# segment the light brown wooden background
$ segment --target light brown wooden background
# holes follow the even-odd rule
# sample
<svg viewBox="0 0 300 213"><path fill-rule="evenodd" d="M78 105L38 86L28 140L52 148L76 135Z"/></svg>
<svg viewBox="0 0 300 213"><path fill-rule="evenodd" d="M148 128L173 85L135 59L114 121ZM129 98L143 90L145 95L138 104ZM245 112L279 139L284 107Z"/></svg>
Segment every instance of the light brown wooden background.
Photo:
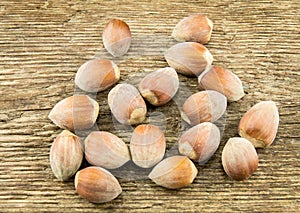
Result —
<svg viewBox="0 0 300 213"><path fill-rule="evenodd" d="M299 164L300 142L300 89L300 54L300 4L299 0L273 1L266 0L256 1L231 1L227 0L205 1L108 1L86 0L82 1L50 0L46 1L38 0L1 0L0 5L0 202L1 212L15 211L58 212L79 212L124 211L143 212L174 211L225 212L238 211L261 212L299 212L300 204L300 168ZM60 183L53 177L49 164L48 155L52 141L62 131L47 120L47 115L56 102L74 93L74 75L81 64L97 55L108 58L109 54L104 54L101 35L105 23L115 17L123 19L130 25L134 40L129 53L122 60L116 60L122 72L121 82L127 80L136 73L148 72L167 65L163 56L163 51L176 42L169 37L173 27L182 18L190 14L199 12L207 14L213 21L215 25L211 41L207 46L215 58L214 64L223 65L238 75L243 82L247 94L243 99L228 106L225 131L219 149L211 160L204 166L198 166L199 174L192 186L179 190L167 190L156 185L149 180L130 180L126 178L119 178L123 191L122 195L112 202L100 205L94 205L81 198L75 193L73 182ZM278 135L271 148L259 151L259 169L249 180L241 182L230 180L225 174L221 165L221 153L225 143L229 138L237 135L237 126L240 118L250 107L261 100L272 100L277 103L280 113L280 123ZM158 110L164 113L167 123L166 135L169 149L176 141L178 133L182 130L177 106L174 102ZM128 142L130 132L114 129L106 99L108 90L96 96L102 110L97 123L100 129L109 130L117 134ZM197 92L197 81L180 76L180 80L185 83L192 92Z"/></svg>

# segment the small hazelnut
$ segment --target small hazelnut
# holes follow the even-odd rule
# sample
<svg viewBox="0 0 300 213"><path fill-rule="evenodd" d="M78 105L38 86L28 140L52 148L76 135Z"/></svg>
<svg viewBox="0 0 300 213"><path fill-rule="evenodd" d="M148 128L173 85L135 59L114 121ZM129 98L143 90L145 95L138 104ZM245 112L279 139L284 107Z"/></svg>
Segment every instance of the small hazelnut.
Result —
<svg viewBox="0 0 300 213"><path fill-rule="evenodd" d="M173 156L165 159L155 166L149 175L149 178L157 184L166 188L172 189L176 189L184 187L190 185L193 181L197 175L198 171L194 164L191 160L185 156Z"/></svg>
<svg viewBox="0 0 300 213"><path fill-rule="evenodd" d="M114 57L118 57L122 56L127 53L130 47L131 41L131 34L130 29L126 22L123 21L118 19L112 19L112 20L108 22L103 31L103 35L102 35L104 46L108 52L114 56Z"/></svg>
<svg viewBox="0 0 300 213"><path fill-rule="evenodd" d="M235 180L244 180L248 178L257 170L258 166L258 157L256 151L254 147L247 139L235 137L236 138L230 138L226 144L222 152L222 164L224 169L228 176Z"/></svg>
<svg viewBox="0 0 300 213"><path fill-rule="evenodd" d="M227 101L225 96L218 92L210 90L206 90L208 91L202 91L194 94L189 97L184 103L182 107L182 118L189 124L193 126L203 122L214 122L217 120L225 113L227 105Z"/></svg>
<svg viewBox="0 0 300 213"><path fill-rule="evenodd" d="M75 135L67 130L65 130L57 136L52 145L50 151L50 162L51 168L55 176L61 181L66 181L75 174L80 167L82 162L83 156L83 151L81 142L80 138Z"/></svg>
<svg viewBox="0 0 300 213"><path fill-rule="evenodd" d="M76 192L82 197L93 203L103 203L108 202L114 199L120 195L122 191L122 189L117 179L108 171L100 167L88 167L84 169L77 172L75 178L74 185L75 183Z"/></svg>
<svg viewBox="0 0 300 213"><path fill-rule="evenodd" d="M130 156L129 151L127 146L122 139L111 133L103 131L93 131L86 137L85 142L85 156L87 160L91 165L103 167L107 169L115 169L120 167L130 160Z"/></svg>
<svg viewBox="0 0 300 213"><path fill-rule="evenodd" d="M148 168L152 167L163 159L165 153L166 145L164 134L157 126L151 125L138 125L134 130L130 143L130 149L133 162L137 165L143 168Z"/></svg>
<svg viewBox="0 0 300 213"><path fill-rule="evenodd" d="M263 148L268 147L272 144L275 139L277 132L279 124L279 113L275 102L271 101L263 101L258 103L246 112L240 121L238 129L240 136L247 139L257 148Z"/></svg>
<svg viewBox="0 0 300 213"><path fill-rule="evenodd" d="M108 97L108 103L111 111L113 115L118 121L119 122L123 124L128 124L132 125L141 123L145 120L147 111L147 108L145 103L142 97L137 89L133 86L129 84L119 84L116 86L109 92Z"/></svg>
<svg viewBox="0 0 300 213"><path fill-rule="evenodd" d="M71 130L82 130L92 128L98 116L99 110L99 106L97 102L93 99L86 95L75 95L70 97L69 97L62 100L55 105L49 114L49 119L55 124L61 128Z"/></svg>
<svg viewBox="0 0 300 213"><path fill-rule="evenodd" d="M120 73L119 69L115 63L109 60L103 59L93 59L83 64L78 70L75 77L75 84L81 89L88 92L97 92L102 91L108 88L114 84L118 81L120 77Z"/></svg>
<svg viewBox="0 0 300 213"><path fill-rule="evenodd" d="M178 147L180 154L187 156L194 161L200 164L205 164L211 157L215 152L219 146L220 142L220 132L217 126L212 123L208 122L204 122L195 126L183 133L183 134L180 138L179 142Z"/></svg>
<svg viewBox="0 0 300 213"><path fill-rule="evenodd" d="M160 106L165 104L171 100L176 93L179 87L179 81L178 76L176 72L173 68L167 67L166 67L153 72L145 76L142 80L139 85L139 90L142 96L150 103L155 106Z"/></svg>
<svg viewBox="0 0 300 213"><path fill-rule="evenodd" d="M232 72L222 67L218 66L210 66L203 72L202 73L198 78L200 89L207 90L214 90L219 92L226 96L226 97L228 101L236 101L240 99L245 95L242 83L240 79Z"/></svg>
<svg viewBox="0 0 300 213"><path fill-rule="evenodd" d="M178 22L174 29L172 33L172 37L173 37L178 41L187 41L198 42L202 44L204 44L208 43L211 37L212 30L213 28L213 24L211 20L204 15L202 14L194 14L184 18L184 19Z"/></svg>
<svg viewBox="0 0 300 213"><path fill-rule="evenodd" d="M213 61L213 57L207 48L201 44L194 42L182 42L184 43L180 43L176 44L167 50L164 55L166 60L170 67L174 68L177 72L182 74L184 75L197 77L198 76L206 69L206 67L211 65Z"/></svg>

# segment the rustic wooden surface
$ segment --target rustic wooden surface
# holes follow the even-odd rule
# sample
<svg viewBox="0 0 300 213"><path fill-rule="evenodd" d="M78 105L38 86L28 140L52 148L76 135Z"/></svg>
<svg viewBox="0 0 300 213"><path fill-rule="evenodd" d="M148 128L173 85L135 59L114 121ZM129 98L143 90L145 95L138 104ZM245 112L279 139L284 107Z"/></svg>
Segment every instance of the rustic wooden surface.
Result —
<svg viewBox="0 0 300 213"><path fill-rule="evenodd" d="M43 0L1 0L0 5L0 173L0 212L94 212L109 211L158 212L162 211L225 212L238 211L261 212L300 212L300 167L299 162L300 144L300 88L300 4L299 0L273 1L266 0L254 1L231 1L227 0L205 1L146 1L107 1L87 0L81 1ZM163 57L163 51L176 42L170 36L173 26L183 17L196 12L205 13L213 20L215 27L211 41L207 46L215 57L214 64L223 65L238 75L244 83L247 94L243 99L228 106L225 130L219 149L211 160L205 166L198 166L200 172L192 186L179 190L167 190L156 185L149 180L138 180L138 175L129 172L119 177L124 192L115 200L105 204L97 205L89 203L75 193L73 182L61 183L54 178L50 169L48 156L51 143L61 130L47 119L47 115L56 102L74 93L74 77L79 65L96 56L111 58L103 49L101 33L106 22L115 17L123 19L130 25L134 39L130 51L124 58L116 60L122 72L121 82L128 81L133 75L151 71L167 65ZM271 148L259 151L259 169L249 180L240 182L229 179L225 174L221 165L221 152L227 139L237 135L237 125L243 113L253 105L262 100L272 100L277 103L280 113L280 122L279 131L275 141ZM166 135L169 148L173 147L182 128L178 111L177 102L173 102L159 109L151 108L150 113L160 112L154 118L158 124L166 125ZM100 129L112 131L127 141L130 136L130 131L117 128L113 124L106 99L108 91L96 95L102 109L97 123ZM196 80L180 76L180 79L192 93L198 91Z"/></svg>

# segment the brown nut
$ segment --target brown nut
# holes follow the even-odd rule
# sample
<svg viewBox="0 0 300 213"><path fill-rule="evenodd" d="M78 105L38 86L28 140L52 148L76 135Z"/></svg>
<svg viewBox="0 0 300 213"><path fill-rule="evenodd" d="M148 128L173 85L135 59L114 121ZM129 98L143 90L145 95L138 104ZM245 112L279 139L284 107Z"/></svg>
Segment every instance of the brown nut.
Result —
<svg viewBox="0 0 300 213"><path fill-rule="evenodd" d="M120 77L120 73L119 69L115 63L109 60L103 59L93 59L83 64L78 70L75 77L75 84L81 89L88 92L97 92L102 91L106 89L114 84L118 81Z"/></svg>
<svg viewBox="0 0 300 213"><path fill-rule="evenodd" d="M81 165L83 157L83 153L81 141L78 137L65 129L62 133L57 136L52 145L50 151L50 162L51 168L55 176L61 181L66 181L75 174Z"/></svg>
<svg viewBox="0 0 300 213"><path fill-rule="evenodd" d="M220 132L217 126L212 123L204 122L193 127L185 132L180 138L179 142L178 147L180 154L184 155L188 157L194 161L200 164L205 164L211 157L215 152L219 146L220 142Z"/></svg>
<svg viewBox="0 0 300 213"><path fill-rule="evenodd" d="M262 101L254 106L246 112L240 121L238 129L240 136L247 139L257 148L262 148L269 147L273 142L276 136L279 124L279 113L275 102L271 101Z"/></svg>
<svg viewBox="0 0 300 213"><path fill-rule="evenodd" d="M166 145L164 134L157 126L151 125L140 125L135 128L130 143L130 149L133 162L137 165L143 168L148 168L152 167L163 159L165 153Z"/></svg>
<svg viewBox="0 0 300 213"><path fill-rule="evenodd" d="M118 57L124 55L129 50L131 42L131 34L129 26L124 21L116 19L112 19L112 20L108 22L104 29L103 34L103 41L105 49L111 54L115 57Z"/></svg>
<svg viewBox="0 0 300 213"><path fill-rule="evenodd" d="M190 159L185 156L174 156L165 159L155 166L149 175L149 178L157 184L166 188L173 189L181 188L190 185L193 181L197 175L198 171L193 162L189 160Z"/></svg>
<svg viewBox="0 0 300 213"><path fill-rule="evenodd" d="M86 95L75 95L64 99L57 103L51 111L48 117L55 124L61 128L71 130L79 130L88 129L92 127L96 121L99 111L99 106L97 102L93 99Z"/></svg>
<svg viewBox="0 0 300 213"><path fill-rule="evenodd" d="M173 37L178 41L189 41L198 42L202 44L204 44L208 43L211 37L212 29L213 29L213 25L212 21L202 14L193 14L185 18L178 22L173 31L172 36Z"/></svg>
<svg viewBox="0 0 300 213"><path fill-rule="evenodd" d="M146 117L147 110L146 105L142 97L137 89L133 86L129 84L119 84L116 86L109 92L108 97L108 103L111 111L113 115L118 121L119 122L123 124L129 124L131 125L138 124L144 121Z"/></svg>
<svg viewBox="0 0 300 213"><path fill-rule="evenodd" d="M235 180L244 180L248 178L257 170L258 166L258 157L255 149L253 145L247 140L243 138L240 138L236 137L234 138L230 138L226 144L223 150L222 155L222 164L224 169L228 176Z"/></svg>
<svg viewBox="0 0 300 213"><path fill-rule="evenodd" d="M176 72L173 68L167 67L166 67L153 72L145 76L142 80L139 85L139 90L142 96L150 103L155 106L160 106L165 104L171 100L173 98L177 91L179 87L179 81L178 76Z"/></svg>
<svg viewBox="0 0 300 213"><path fill-rule="evenodd" d="M103 131L94 131L89 134L85 140L85 155L86 159L91 165L103 167L107 169L115 169L120 167L130 160L130 156L129 151L127 146L122 139L111 133Z"/></svg>
<svg viewBox="0 0 300 213"><path fill-rule="evenodd" d="M198 78L200 89L209 90L214 90L219 92L226 96L227 100L230 101L236 101L240 99L245 95L242 83L241 81L234 73L219 66L211 66L201 74Z"/></svg>
<svg viewBox="0 0 300 213"><path fill-rule="evenodd" d="M196 93L192 95L187 99L183 105L182 110L182 118L189 124L193 126L203 122L213 122L217 120L225 113L227 105L226 97L220 93L215 91L209 90L205 91L203 91Z"/></svg>
<svg viewBox="0 0 300 213"><path fill-rule="evenodd" d="M194 42L182 42L184 43L180 43L176 44L167 50L164 55L166 60L170 67L174 68L177 72L183 74L183 75L194 76L199 76L206 68L206 67L211 65L213 60L213 57L207 48L201 44Z"/></svg>
<svg viewBox="0 0 300 213"><path fill-rule="evenodd" d="M76 192L82 197L93 203L101 203L108 202L114 199L120 195L122 191L122 189L117 179L108 171L100 167L88 167L84 169L77 172L75 178L74 185L75 183Z"/></svg>

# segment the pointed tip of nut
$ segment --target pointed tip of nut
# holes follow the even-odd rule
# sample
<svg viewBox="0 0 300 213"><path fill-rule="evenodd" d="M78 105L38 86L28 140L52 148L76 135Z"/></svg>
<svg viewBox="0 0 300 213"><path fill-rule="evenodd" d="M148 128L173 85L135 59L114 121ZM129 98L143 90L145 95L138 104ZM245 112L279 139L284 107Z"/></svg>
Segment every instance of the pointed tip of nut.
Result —
<svg viewBox="0 0 300 213"><path fill-rule="evenodd" d="M192 125L190 120L188 116L187 116L185 112L181 111L181 117L184 121L190 125Z"/></svg>

